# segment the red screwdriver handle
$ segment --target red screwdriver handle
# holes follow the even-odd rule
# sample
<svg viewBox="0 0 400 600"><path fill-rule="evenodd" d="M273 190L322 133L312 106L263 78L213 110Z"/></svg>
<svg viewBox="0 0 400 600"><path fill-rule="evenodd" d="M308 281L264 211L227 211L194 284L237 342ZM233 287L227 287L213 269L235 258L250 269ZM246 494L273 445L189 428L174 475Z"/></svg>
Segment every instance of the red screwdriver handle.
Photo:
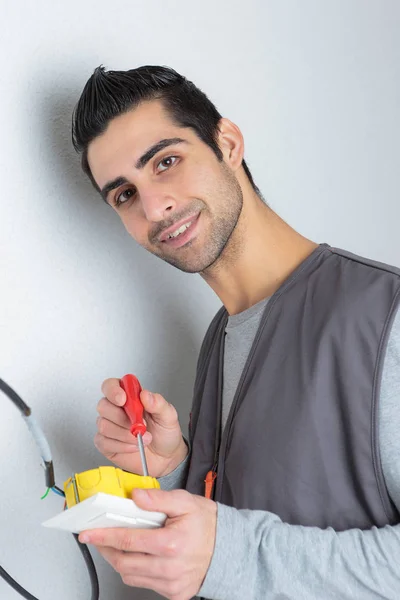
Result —
<svg viewBox="0 0 400 600"><path fill-rule="evenodd" d="M131 423L131 432L135 437L139 434L143 435L146 431L146 426L143 420L143 406L140 400L140 393L142 390L141 386L137 378L131 374L126 374L120 381L120 385L126 394L126 402L123 407Z"/></svg>

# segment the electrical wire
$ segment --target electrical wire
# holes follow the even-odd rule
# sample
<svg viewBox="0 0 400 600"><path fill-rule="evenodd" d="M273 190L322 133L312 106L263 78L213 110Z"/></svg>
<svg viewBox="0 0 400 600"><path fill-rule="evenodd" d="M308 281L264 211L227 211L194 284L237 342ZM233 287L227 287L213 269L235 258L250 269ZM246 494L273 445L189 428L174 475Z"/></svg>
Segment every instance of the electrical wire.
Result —
<svg viewBox="0 0 400 600"><path fill-rule="evenodd" d="M22 399L7 383L0 379L0 388L17 407L24 416L30 416L32 410L25 403Z"/></svg>
<svg viewBox="0 0 400 600"><path fill-rule="evenodd" d="M91 584L91 590L92 588L91 596L91 600L99 600L99 584L97 574L93 560L89 550L86 544L82 544L79 540L77 534L72 534L76 541L84 559L89 573Z"/></svg>
<svg viewBox="0 0 400 600"><path fill-rule="evenodd" d="M37 598L31 594L26 590L17 582L0 566L0 576L17 592L24 598L28 600L38 600L38 598Z"/></svg>
<svg viewBox="0 0 400 600"><path fill-rule="evenodd" d="M73 534L73 536L85 561L89 574L91 585L91 600L99 600L99 582L93 559L86 544L79 543L78 534ZM0 576L18 593L27 600L40 600L31 594L14 579L9 574L4 568L0 566Z"/></svg>
<svg viewBox="0 0 400 600"><path fill-rule="evenodd" d="M40 450L44 464L46 484L47 489L42 499L46 497L51 489L55 493L60 496L65 497L65 493L55 484L53 464L49 445L39 425L31 416L31 409L22 399L7 383L0 379L0 389L15 405L19 409L33 436ZM79 543L78 534L73 534L88 569L91 585L91 600L99 600L99 584L97 574L93 560L87 545ZM9 574L4 568L0 566L0 576L18 593L27 600L39 600L31 594L16 581Z"/></svg>

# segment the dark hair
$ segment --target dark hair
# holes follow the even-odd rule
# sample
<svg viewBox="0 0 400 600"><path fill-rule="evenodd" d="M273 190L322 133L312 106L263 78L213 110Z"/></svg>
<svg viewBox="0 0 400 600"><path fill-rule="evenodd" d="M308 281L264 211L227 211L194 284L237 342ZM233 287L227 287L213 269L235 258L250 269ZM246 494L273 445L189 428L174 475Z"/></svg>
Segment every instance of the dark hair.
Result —
<svg viewBox="0 0 400 600"><path fill-rule="evenodd" d="M88 80L74 110L72 120L72 140L75 150L82 154L81 163L83 171L87 174L95 188L99 189L92 175L87 157L88 147L93 140L104 132L112 119L131 110L144 101L160 99L173 121L180 126L193 129L202 141L210 147L220 161L224 158L218 144L218 126L221 116L214 105L201 90L190 81L170 68L158 66L145 66L125 71L105 71L104 66L98 66ZM255 192L260 193L244 160L242 165Z"/></svg>

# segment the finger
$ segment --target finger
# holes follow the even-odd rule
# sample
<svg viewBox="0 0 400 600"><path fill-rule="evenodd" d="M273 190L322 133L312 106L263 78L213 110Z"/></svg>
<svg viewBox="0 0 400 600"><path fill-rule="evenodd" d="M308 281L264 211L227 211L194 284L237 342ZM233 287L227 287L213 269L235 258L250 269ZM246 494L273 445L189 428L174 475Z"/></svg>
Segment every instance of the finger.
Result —
<svg viewBox="0 0 400 600"><path fill-rule="evenodd" d="M149 577L159 579L165 579L165 570L169 571L170 567L166 567L165 561L171 559L163 559L159 557L142 553L124 552L108 547L99 547L98 550L103 557L116 571L122 575L141 575L144 577Z"/></svg>
<svg viewBox="0 0 400 600"><path fill-rule="evenodd" d="M101 435L110 439L117 440L130 444L134 444L137 445L137 439L129 430L114 423L105 418L99 417L97 419L97 430ZM150 433L146 432L142 437L144 445L148 445L151 441L152 437Z"/></svg>
<svg viewBox="0 0 400 600"><path fill-rule="evenodd" d="M128 586L145 589L149 589L155 592L164 598L171 600L175 600L197 597L200 587L194 590L192 581L187 581L187 576L183 582L180 579L170 580L142 577L144 576L138 575L133 576L125 575L121 576L123 583Z"/></svg>
<svg viewBox="0 0 400 600"><path fill-rule="evenodd" d="M166 401L164 397L157 393L153 393L147 390L142 390L140 397L142 403L145 410L151 417L153 421L162 426L168 428L175 428L178 420L177 412L174 406Z"/></svg>
<svg viewBox="0 0 400 600"><path fill-rule="evenodd" d="M133 587L153 590L162 596L167 598L180 597L192 597L193 594L184 596L178 594L182 592L189 586L182 585L177 576L171 577L165 575L165 571L169 570L165 563L159 563L157 558L141 555L129 553L125 553L109 548L98 548L98 551L103 557L120 575L124 584ZM139 568L134 565L132 569L128 562L124 565L124 558L133 557L142 556L146 559L147 564L144 568L146 573L141 573ZM149 568L148 563L155 561L154 568ZM147 570L153 574L146 575Z"/></svg>
<svg viewBox="0 0 400 600"><path fill-rule="evenodd" d="M148 578L139 575L132 576L128 575L125 575L121 576L123 583L128 586L144 589L149 589L155 592L164 598L172 600L176 599L177 600L184 598L192 598L200 590L192 591L193 585L182 584L180 580L168 581L164 579Z"/></svg>
<svg viewBox="0 0 400 600"><path fill-rule="evenodd" d="M107 399L114 404L118 406L123 406L126 401L126 396L125 392L120 385L120 380L115 378L109 378L104 381L101 387L102 392Z"/></svg>
<svg viewBox="0 0 400 600"><path fill-rule="evenodd" d="M120 407L114 405L106 398L102 398L98 403L96 408L100 416L111 421L116 424L127 429L130 429L130 421L125 411Z"/></svg>
<svg viewBox="0 0 400 600"><path fill-rule="evenodd" d="M101 453L109 458L117 454L125 454L138 452L138 446L136 442L131 444L122 442L117 440L113 440L105 437L100 434L96 434L94 438L94 445Z"/></svg>
<svg viewBox="0 0 400 600"><path fill-rule="evenodd" d="M131 444L135 442L136 444L136 438L132 434L129 429L120 426L107 419L102 417L98 417L96 421L98 433L105 437L116 440Z"/></svg>
<svg viewBox="0 0 400 600"><path fill-rule="evenodd" d="M176 532L165 528L153 529L104 528L84 531L79 536L80 542L94 545L97 547L107 547L126 552L136 552L159 556L173 556L176 551L177 545L177 537Z"/></svg>
<svg viewBox="0 0 400 600"><path fill-rule="evenodd" d="M157 511L165 513L171 518L178 517L193 511L195 505L194 498L190 493L184 490L177 490L167 491L159 489L140 489L138 488L133 490L132 497L136 505L144 510Z"/></svg>

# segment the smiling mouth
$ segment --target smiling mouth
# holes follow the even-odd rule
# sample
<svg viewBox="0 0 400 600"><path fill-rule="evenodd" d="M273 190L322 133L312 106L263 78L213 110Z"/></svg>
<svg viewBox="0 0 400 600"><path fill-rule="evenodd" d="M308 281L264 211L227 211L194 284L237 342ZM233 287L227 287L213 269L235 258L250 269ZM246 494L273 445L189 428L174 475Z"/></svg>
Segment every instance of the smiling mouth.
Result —
<svg viewBox="0 0 400 600"><path fill-rule="evenodd" d="M181 226L176 230L167 236L167 239L170 239L178 237L180 235L186 231L191 225L194 219L193 220L188 222Z"/></svg>
<svg viewBox="0 0 400 600"><path fill-rule="evenodd" d="M199 219L200 213L194 217L190 220L170 232L162 241L162 243L170 247L175 248L179 248L185 245L189 242L193 240L197 233L197 227Z"/></svg>

